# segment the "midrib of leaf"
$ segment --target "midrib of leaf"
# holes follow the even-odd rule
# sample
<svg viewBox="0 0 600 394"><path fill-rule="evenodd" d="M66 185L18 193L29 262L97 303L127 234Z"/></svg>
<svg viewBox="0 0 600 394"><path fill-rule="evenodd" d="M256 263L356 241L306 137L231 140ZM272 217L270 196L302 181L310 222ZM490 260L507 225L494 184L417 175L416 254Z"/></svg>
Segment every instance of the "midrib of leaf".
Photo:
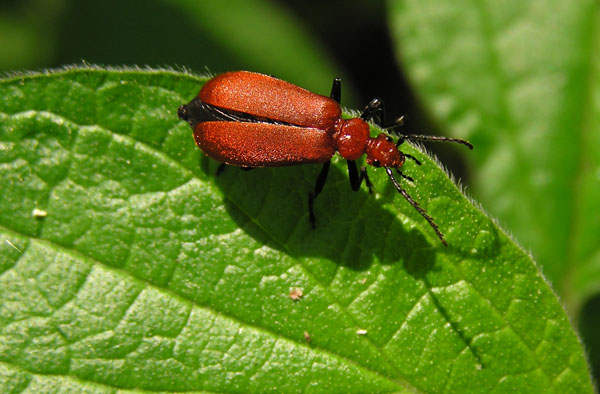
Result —
<svg viewBox="0 0 600 394"><path fill-rule="evenodd" d="M19 251L21 256L25 254L32 242L36 242L49 245L56 249L66 251L77 257L91 262L97 265L102 266L104 270L117 272L122 276L128 277L130 281L141 283L146 288L155 288L169 295L169 297L176 299L193 307L204 310L223 317L230 321L249 328L256 332L261 332L279 340L283 340L297 346L301 346L311 350L319 352L346 364L354 365L356 368L385 380L397 386L399 390L406 389L417 393L421 391L402 379L388 377L380 372L338 353L331 350L302 343L297 339L289 337L265 327L259 326L238 318L226 312L207 305L199 304L185 295L182 295L171 289L152 284L137 277L129 271L111 266L73 248L53 242L48 240L27 235L0 225L0 230L9 233L28 239L28 243L26 247ZM97 381L81 378L79 376L65 375L70 378L79 381L97 384L109 387L113 387ZM26 370L22 367L1 361L0 363L9 365L13 368L25 371L34 374L38 372ZM374 347L379 348L369 340ZM52 376L52 374L43 374L46 376ZM64 375L54 375L57 376L66 376ZM341 308L346 313L345 309ZM331 301L332 304L336 302ZM58 330L61 335L63 334Z"/></svg>

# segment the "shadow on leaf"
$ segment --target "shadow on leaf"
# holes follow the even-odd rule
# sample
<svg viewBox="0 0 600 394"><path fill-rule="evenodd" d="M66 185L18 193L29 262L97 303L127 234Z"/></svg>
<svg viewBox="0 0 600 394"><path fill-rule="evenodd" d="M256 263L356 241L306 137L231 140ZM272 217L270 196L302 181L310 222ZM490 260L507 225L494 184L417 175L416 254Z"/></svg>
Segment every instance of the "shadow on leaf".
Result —
<svg viewBox="0 0 600 394"><path fill-rule="evenodd" d="M309 224L307 199L319 169L318 165L270 169L260 168L250 171L242 171L238 168L229 168L214 179L226 197L224 203L233 220L248 234L259 241L296 258L305 257L326 258L340 265L359 271L368 270L376 258L381 264L393 264L404 261L407 271L414 276L422 276L434 266L436 249L445 248L439 243L432 244L416 229L408 229L397 216L382 206L383 200L370 195L364 187L358 192L352 192L345 174L336 166L332 166L328 180L322 193L315 201L317 225L313 230ZM415 255L415 250L422 251Z"/></svg>

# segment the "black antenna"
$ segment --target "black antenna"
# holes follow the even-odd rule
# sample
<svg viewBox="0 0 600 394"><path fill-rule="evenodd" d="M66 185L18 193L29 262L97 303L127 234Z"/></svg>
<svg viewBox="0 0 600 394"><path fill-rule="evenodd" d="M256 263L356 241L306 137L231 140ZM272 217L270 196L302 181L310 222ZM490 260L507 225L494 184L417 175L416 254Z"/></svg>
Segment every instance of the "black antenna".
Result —
<svg viewBox="0 0 600 394"><path fill-rule="evenodd" d="M419 135L411 134L405 135L394 132L398 137L401 142L405 140L412 141L424 141L447 142L452 142L462 144L466 146L470 149L473 150L473 145L469 142L465 140L457 138L453 138L441 136L425 135ZM399 145L402 143L399 141Z"/></svg>
<svg viewBox="0 0 600 394"><path fill-rule="evenodd" d="M434 221L432 217L428 215L426 211L406 192L395 178L393 172L391 168L386 166L385 169L390 179L399 193L413 206L430 225L434 230L438 236L440 240L444 246L448 245L442 233L439 229L437 225Z"/></svg>

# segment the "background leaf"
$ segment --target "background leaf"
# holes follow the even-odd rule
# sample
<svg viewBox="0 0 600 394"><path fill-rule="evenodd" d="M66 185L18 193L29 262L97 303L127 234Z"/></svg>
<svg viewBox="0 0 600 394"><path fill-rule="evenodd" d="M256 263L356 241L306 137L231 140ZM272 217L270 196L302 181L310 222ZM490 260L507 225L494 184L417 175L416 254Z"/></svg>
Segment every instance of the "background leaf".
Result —
<svg viewBox="0 0 600 394"><path fill-rule="evenodd" d="M500 218L534 255L571 311L576 317L583 301L600 289L600 217L594 203L600 200L600 137L599 30L595 28L600 15L597 2L585 0L572 2L554 1L546 4L512 2L500 3L465 0L451 5L442 1L424 3L410 0L392 0L390 16L399 54L426 107L450 133L471 139L478 148L473 156L476 194L492 214Z"/></svg>
<svg viewBox="0 0 600 394"><path fill-rule="evenodd" d="M175 118L176 107L194 97L203 80L185 74L161 71L83 69L10 78L1 83L0 200L1 262L0 348L1 386L32 390L42 384L98 390L117 388L176 391L408 391L522 391L592 392L583 353L561 306L529 257L458 191L442 170L412 146L405 149L425 161L423 167L406 167L416 184L406 188L437 220L451 245L445 249L419 215L396 193L380 171L371 171L377 194L350 193L342 162L337 164L317 205L318 229L310 232L305 200L319 170L318 165L240 172L232 167L216 178L216 163L204 158L194 145L189 127ZM302 288L304 296L295 303L288 295L292 288ZM34 207L48 212L46 217L33 217Z"/></svg>

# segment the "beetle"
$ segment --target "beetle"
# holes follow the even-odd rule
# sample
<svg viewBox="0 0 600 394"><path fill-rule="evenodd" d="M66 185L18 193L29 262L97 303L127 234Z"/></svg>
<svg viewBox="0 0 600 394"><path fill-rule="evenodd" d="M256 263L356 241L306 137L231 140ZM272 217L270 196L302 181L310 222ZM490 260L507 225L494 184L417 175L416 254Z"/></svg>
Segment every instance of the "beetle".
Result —
<svg viewBox="0 0 600 394"><path fill-rule="evenodd" d="M329 97L319 95L285 81L263 74L245 71L235 71L218 75L208 81L193 100L177 109L179 118L189 123L193 130L195 142L206 155L224 164L250 168L259 167L275 167L314 163L324 163L308 199L310 224L315 228L314 200L323 189L328 173L332 156L337 152L347 161L351 190L358 191L364 180L371 193L372 186L364 166L359 172L355 161L366 153L366 163L375 167L383 167L397 191L414 207L433 229L443 244L448 245L442 233L433 219L406 191L394 176L394 170L403 178L413 182L412 178L403 174L400 170L408 157L420 166L418 159L400 151L399 146L405 141L443 141L460 143L472 149L472 145L466 140L436 136L395 134L399 137L396 143L386 132L371 138L369 122L377 113L383 117L383 101L374 98L365 108L359 118L343 119L340 105L341 95L341 79L335 77ZM394 131L396 124L384 129Z"/></svg>

